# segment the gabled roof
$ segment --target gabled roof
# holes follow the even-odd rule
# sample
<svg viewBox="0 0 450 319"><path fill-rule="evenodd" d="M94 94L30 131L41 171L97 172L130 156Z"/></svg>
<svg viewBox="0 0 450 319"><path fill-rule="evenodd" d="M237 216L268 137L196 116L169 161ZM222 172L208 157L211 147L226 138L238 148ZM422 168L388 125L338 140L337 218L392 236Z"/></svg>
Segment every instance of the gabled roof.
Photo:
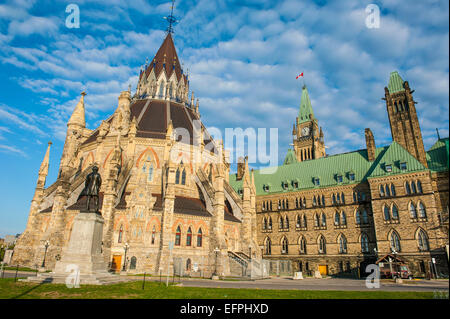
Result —
<svg viewBox="0 0 450 319"><path fill-rule="evenodd" d="M427 169L395 141L390 145L376 148L375 159L373 162L368 161L367 153L366 149L324 157L317 159L294 163L287 165L283 165L276 167L266 168L254 171L256 192L256 195L265 195L275 193L282 193L308 189L322 188L341 185L338 181L337 176L342 175L344 185L361 183L365 181L369 178L408 173L418 171L426 170ZM236 180L236 174L231 174L229 178L230 185L236 190L242 188L242 181ZM406 170L400 170L400 162L407 162ZM385 168L385 164L392 164L392 172L387 172ZM316 186L314 182L315 177L320 179L320 185ZM281 184L288 180L288 188L284 189ZM292 181L298 181L298 188L294 188ZM263 186L269 184L269 191L264 191ZM350 180L350 174L354 175L354 180Z"/></svg>
<svg viewBox="0 0 450 319"><path fill-rule="evenodd" d="M440 139L427 151L426 156L428 164L429 170L439 172L442 171L449 171L449 137Z"/></svg>
<svg viewBox="0 0 450 319"><path fill-rule="evenodd" d="M301 123L309 121L313 118L314 118L314 115L311 103L307 89L305 84L302 89L302 91L300 107L298 115L298 122Z"/></svg>
<svg viewBox="0 0 450 319"><path fill-rule="evenodd" d="M394 92L404 91L403 83L404 83L403 79L400 76L397 71L393 71L392 73L391 71L388 87L388 89L390 93L396 93Z"/></svg>
<svg viewBox="0 0 450 319"><path fill-rule="evenodd" d="M146 78L154 68L156 78L158 78L161 72L165 70L168 79L175 71L178 82L182 76L184 76L172 37L171 33L168 33L166 37L161 46L157 52L154 58L147 67L145 71L139 75L141 76L145 73Z"/></svg>

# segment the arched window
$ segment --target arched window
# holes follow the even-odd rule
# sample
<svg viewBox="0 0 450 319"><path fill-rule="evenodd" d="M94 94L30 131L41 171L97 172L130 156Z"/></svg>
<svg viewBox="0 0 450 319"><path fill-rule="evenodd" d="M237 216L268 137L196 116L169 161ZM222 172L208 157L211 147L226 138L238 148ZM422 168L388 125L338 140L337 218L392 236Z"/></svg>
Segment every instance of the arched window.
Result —
<svg viewBox="0 0 450 319"><path fill-rule="evenodd" d="M173 93L173 83L171 83L169 87L169 97L172 97Z"/></svg>
<svg viewBox="0 0 450 319"><path fill-rule="evenodd" d="M356 224L359 225L361 224L361 215L358 209L356 212L355 219L356 217Z"/></svg>
<svg viewBox="0 0 450 319"><path fill-rule="evenodd" d="M271 230L272 228L272 219L273 218L269 217L268 229Z"/></svg>
<svg viewBox="0 0 450 319"><path fill-rule="evenodd" d="M186 173L185 169L183 169L181 181L181 184L184 185L186 184Z"/></svg>
<svg viewBox="0 0 450 319"><path fill-rule="evenodd" d="M424 218L428 217L426 215L426 210L423 204L421 203L423 202L419 202L418 205L418 212L419 218Z"/></svg>
<svg viewBox="0 0 450 319"><path fill-rule="evenodd" d="M299 246L299 250L300 254L306 254L306 239L302 236L300 240Z"/></svg>
<svg viewBox="0 0 450 319"><path fill-rule="evenodd" d="M289 229L289 220L288 216L285 216L285 228L288 229Z"/></svg>
<svg viewBox="0 0 450 319"><path fill-rule="evenodd" d="M335 212L335 223L334 221L335 225L339 225L340 223L340 217L338 212Z"/></svg>
<svg viewBox="0 0 450 319"><path fill-rule="evenodd" d="M341 214L341 225L345 225L343 226L347 225L346 219L346 215L344 211L342 211Z"/></svg>
<svg viewBox="0 0 450 319"><path fill-rule="evenodd" d="M264 216L263 221L263 230L266 230L267 228L267 220Z"/></svg>
<svg viewBox="0 0 450 319"><path fill-rule="evenodd" d="M385 192L387 197L390 197L391 196L390 191L390 189L388 185L386 185L385 188Z"/></svg>
<svg viewBox="0 0 450 319"><path fill-rule="evenodd" d="M299 203L298 198L296 198L295 203L295 207L298 208L299 208Z"/></svg>
<svg viewBox="0 0 450 319"><path fill-rule="evenodd" d="M365 253L369 252L369 242L368 237L366 233L362 233L361 238L361 250L364 254Z"/></svg>
<svg viewBox="0 0 450 319"><path fill-rule="evenodd" d="M398 234L394 231L393 231L390 236L390 242L391 250L394 251L399 252L401 251L400 240Z"/></svg>
<svg viewBox="0 0 450 319"><path fill-rule="evenodd" d="M265 253L266 255L270 255L271 253L271 242L270 238L267 237L265 243Z"/></svg>
<svg viewBox="0 0 450 319"><path fill-rule="evenodd" d="M180 246L181 240L181 229L179 225L176 230L175 243L176 246Z"/></svg>
<svg viewBox="0 0 450 319"><path fill-rule="evenodd" d="M129 269L132 270L136 269L137 259L135 256L132 256L130 260L130 265Z"/></svg>
<svg viewBox="0 0 450 319"><path fill-rule="evenodd" d="M409 195L411 194L411 190L409 182L405 182L405 186L406 194Z"/></svg>
<svg viewBox="0 0 450 319"><path fill-rule="evenodd" d="M299 228L301 227L301 222L300 217L301 216L297 215L296 220L296 227Z"/></svg>
<svg viewBox="0 0 450 319"><path fill-rule="evenodd" d="M391 194L392 196L396 196L396 193L394 184L391 184Z"/></svg>
<svg viewBox="0 0 450 319"><path fill-rule="evenodd" d="M429 246L428 237L426 233L421 228L417 234L418 245L419 251L427 251L429 250Z"/></svg>
<svg viewBox="0 0 450 319"><path fill-rule="evenodd" d="M151 163L148 170L148 181L152 181L153 177L153 166Z"/></svg>
<svg viewBox="0 0 450 319"><path fill-rule="evenodd" d="M420 181L418 179L417 184L417 189L418 193L423 193L423 191L422 186Z"/></svg>
<svg viewBox="0 0 450 319"><path fill-rule="evenodd" d="M180 172L179 168L177 168L175 180L175 184L179 184L180 182Z"/></svg>
<svg viewBox="0 0 450 319"><path fill-rule="evenodd" d="M345 203L345 197L343 192L341 195L341 200L344 205Z"/></svg>
<svg viewBox="0 0 450 319"><path fill-rule="evenodd" d="M317 213L314 215L314 225L315 227L319 227L319 219Z"/></svg>
<svg viewBox="0 0 450 319"><path fill-rule="evenodd" d="M411 189L413 194L417 193L416 186L415 182L413 180L411 183Z"/></svg>
<svg viewBox="0 0 450 319"><path fill-rule="evenodd" d="M197 234L197 247L202 247L202 231L200 227Z"/></svg>
<svg viewBox="0 0 450 319"><path fill-rule="evenodd" d="M186 246L191 246L192 240L192 232L190 227L189 226L187 233L186 242Z"/></svg>
<svg viewBox="0 0 450 319"><path fill-rule="evenodd" d="M332 196L332 203L335 204L336 204L336 197L334 193Z"/></svg>
<svg viewBox="0 0 450 319"><path fill-rule="evenodd" d="M282 252L280 253L284 254L288 254L288 241L286 237L285 236L282 240Z"/></svg>
<svg viewBox="0 0 450 319"><path fill-rule="evenodd" d="M396 220L399 218L398 210L398 207L394 204L392 206L392 217L395 221Z"/></svg>
<svg viewBox="0 0 450 319"><path fill-rule="evenodd" d="M326 196L322 195L322 201L321 205L324 206L325 206L325 197Z"/></svg>
<svg viewBox="0 0 450 319"><path fill-rule="evenodd" d="M307 223L306 216L304 215L302 215L302 221L303 225L302 226L303 228L307 228Z"/></svg>
<svg viewBox="0 0 450 319"><path fill-rule="evenodd" d="M284 229L284 221L283 217L280 216L279 219L279 227L280 229Z"/></svg>
<svg viewBox="0 0 450 319"><path fill-rule="evenodd" d="M321 216L321 222L322 220L321 225L322 227L326 227L326 216L323 212Z"/></svg>
<svg viewBox="0 0 450 319"><path fill-rule="evenodd" d="M344 254L347 253L347 243L346 238L345 236L341 234L339 237L338 241L339 247L339 252L340 254Z"/></svg>
<svg viewBox="0 0 450 319"><path fill-rule="evenodd" d="M123 225L121 225L119 230L118 243L122 243L123 235Z"/></svg>
<svg viewBox="0 0 450 319"><path fill-rule="evenodd" d="M357 202L357 193L355 192L353 192L353 202Z"/></svg>
<svg viewBox="0 0 450 319"><path fill-rule="evenodd" d="M313 206L317 206L317 202L316 197L315 195L313 198Z"/></svg>
<svg viewBox="0 0 450 319"><path fill-rule="evenodd" d="M189 257L186 261L186 271L190 271L191 269L191 260Z"/></svg>
<svg viewBox="0 0 450 319"><path fill-rule="evenodd" d="M337 202L340 203L341 203L341 198L339 192L337 195Z"/></svg>
<svg viewBox="0 0 450 319"><path fill-rule="evenodd" d="M410 202L409 204L409 208L410 216L411 218L416 219L417 217L417 213L416 208L413 202Z"/></svg>
<svg viewBox="0 0 450 319"><path fill-rule="evenodd" d="M318 246L319 252L321 254L325 254L326 252L326 242L324 237L322 236L324 235L320 235L318 244L319 248Z"/></svg>
<svg viewBox="0 0 450 319"><path fill-rule="evenodd" d="M386 205L385 204L383 208L384 212L384 218L386 221L390 220L390 216L389 207Z"/></svg>
<svg viewBox="0 0 450 319"><path fill-rule="evenodd" d="M385 196L384 189L383 185L380 185L379 189L380 193L380 197L384 197Z"/></svg>
<svg viewBox="0 0 450 319"><path fill-rule="evenodd" d="M164 96L164 90L165 82L163 81L161 81L159 89L159 96L162 97Z"/></svg>
<svg viewBox="0 0 450 319"><path fill-rule="evenodd" d="M151 240L151 244L154 244L155 242L156 234L156 230L154 225L152 229Z"/></svg>
<svg viewBox="0 0 450 319"><path fill-rule="evenodd" d="M366 210L364 209L362 213L362 220L363 224L368 224L369 222L368 218L368 214Z"/></svg>

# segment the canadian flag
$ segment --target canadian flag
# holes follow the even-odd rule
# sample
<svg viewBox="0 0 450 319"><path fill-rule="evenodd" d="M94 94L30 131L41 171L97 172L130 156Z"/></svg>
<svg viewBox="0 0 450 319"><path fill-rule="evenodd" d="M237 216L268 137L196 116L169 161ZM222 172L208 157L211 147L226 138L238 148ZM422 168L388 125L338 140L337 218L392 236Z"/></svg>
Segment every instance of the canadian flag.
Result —
<svg viewBox="0 0 450 319"><path fill-rule="evenodd" d="M303 72L297 76L296 79L301 78L299 77L303 77Z"/></svg>

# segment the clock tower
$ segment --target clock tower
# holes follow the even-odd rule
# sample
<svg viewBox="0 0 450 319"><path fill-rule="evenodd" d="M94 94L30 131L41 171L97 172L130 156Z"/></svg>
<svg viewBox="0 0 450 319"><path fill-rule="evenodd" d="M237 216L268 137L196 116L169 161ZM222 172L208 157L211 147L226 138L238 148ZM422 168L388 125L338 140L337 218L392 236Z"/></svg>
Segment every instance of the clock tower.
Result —
<svg viewBox="0 0 450 319"><path fill-rule="evenodd" d="M299 162L307 160L315 159L326 156L322 128L318 126L318 122L314 115L306 86L304 85L302 89L300 108L296 122L293 127L293 144L296 157Z"/></svg>

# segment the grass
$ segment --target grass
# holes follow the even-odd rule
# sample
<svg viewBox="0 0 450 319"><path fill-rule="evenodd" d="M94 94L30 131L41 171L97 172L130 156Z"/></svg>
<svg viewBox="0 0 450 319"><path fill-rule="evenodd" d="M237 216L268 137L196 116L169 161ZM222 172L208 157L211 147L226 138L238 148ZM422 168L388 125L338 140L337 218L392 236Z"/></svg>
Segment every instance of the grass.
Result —
<svg viewBox="0 0 450 319"><path fill-rule="evenodd" d="M230 299L344 299L433 299L433 292L397 292L375 291L335 291L279 290L247 289L180 287L173 285L166 286L158 282L146 282L144 291L142 288L142 281L137 281L103 286L83 285L79 288L68 288L63 284L40 284L21 282L16 282L12 279L0 279L0 299Z"/></svg>

